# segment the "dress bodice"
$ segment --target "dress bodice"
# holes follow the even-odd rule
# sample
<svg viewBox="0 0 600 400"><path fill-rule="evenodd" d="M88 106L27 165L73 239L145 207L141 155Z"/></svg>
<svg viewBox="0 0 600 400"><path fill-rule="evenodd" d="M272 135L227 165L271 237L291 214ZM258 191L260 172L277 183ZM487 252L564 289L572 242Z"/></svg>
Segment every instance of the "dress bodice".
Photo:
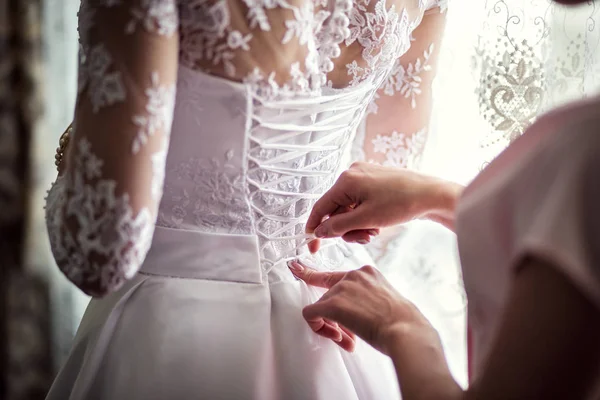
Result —
<svg viewBox="0 0 600 400"><path fill-rule="evenodd" d="M322 96L272 101L261 98L247 85L233 83L182 67L180 67L173 128L166 165L164 194L159 209L157 225L173 228L230 234L245 234L258 235L264 267L269 268L296 256L302 251L305 243L304 224L314 203L333 183L339 172L353 136L374 91L372 82L364 82L350 89L332 90Z"/></svg>

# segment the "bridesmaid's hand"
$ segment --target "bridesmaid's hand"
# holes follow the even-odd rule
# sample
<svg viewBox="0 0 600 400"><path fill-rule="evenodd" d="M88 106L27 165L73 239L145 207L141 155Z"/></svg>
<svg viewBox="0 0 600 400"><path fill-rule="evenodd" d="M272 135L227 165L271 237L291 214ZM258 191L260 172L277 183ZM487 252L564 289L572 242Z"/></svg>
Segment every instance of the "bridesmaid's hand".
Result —
<svg viewBox="0 0 600 400"><path fill-rule="evenodd" d="M341 237L348 242L368 243L371 237L379 233L379 229L421 218L434 220L453 230L455 204L463 189L460 185L404 169L380 166L368 163L354 163L350 169L344 172L330 190L317 201L311 213L306 226L306 233L314 233L317 238ZM319 243L317 239L309 244L310 251L318 251Z"/></svg>
<svg viewBox="0 0 600 400"><path fill-rule="evenodd" d="M319 301L304 308L303 315L310 327L320 336L329 337L319 331L321 327L327 324L336 323L347 332L357 335L375 348L388 355L391 349L410 331L437 335L434 329L414 305L395 290L379 271L372 267L366 266L354 271L320 272L307 267L297 262L292 262L289 266L294 275L308 284L329 289Z"/></svg>

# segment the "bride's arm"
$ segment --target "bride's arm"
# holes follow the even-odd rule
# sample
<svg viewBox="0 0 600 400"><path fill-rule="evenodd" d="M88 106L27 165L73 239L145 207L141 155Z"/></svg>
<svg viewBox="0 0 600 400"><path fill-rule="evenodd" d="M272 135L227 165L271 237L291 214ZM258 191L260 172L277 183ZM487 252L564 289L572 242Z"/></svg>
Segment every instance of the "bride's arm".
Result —
<svg viewBox="0 0 600 400"><path fill-rule="evenodd" d="M432 101L432 85L436 72L438 56L445 24L446 15L441 8L436 6L426 11L420 24L413 32L410 49L398 59L387 79L379 90L371 105L361 133L354 145L356 161L369 161L385 165L412 169L417 167L428 136Z"/></svg>
<svg viewBox="0 0 600 400"><path fill-rule="evenodd" d="M128 279L134 276L142 263L150 245L163 184L164 167L173 113L178 50L177 17L175 0L147 2L143 0L103 1L83 1L79 15L79 29L82 60L80 64L77 105L75 110L74 127L61 174L49 192L46 207L47 226L52 250L59 268L72 282L89 295L100 296L117 289Z"/></svg>
<svg viewBox="0 0 600 400"><path fill-rule="evenodd" d="M399 168L418 169L428 137L432 107L433 90L432 85L436 74L438 57L446 20L445 5L436 6L437 0L427 2L433 5L425 13L419 26L413 31L411 45L408 51L397 60L390 75L378 91L354 142L352 151L353 161L366 161ZM382 257L386 254L388 244L401 232L402 227L386 228L377 239L368 245L368 249L376 261L380 262ZM451 226L453 221L443 220L444 225Z"/></svg>

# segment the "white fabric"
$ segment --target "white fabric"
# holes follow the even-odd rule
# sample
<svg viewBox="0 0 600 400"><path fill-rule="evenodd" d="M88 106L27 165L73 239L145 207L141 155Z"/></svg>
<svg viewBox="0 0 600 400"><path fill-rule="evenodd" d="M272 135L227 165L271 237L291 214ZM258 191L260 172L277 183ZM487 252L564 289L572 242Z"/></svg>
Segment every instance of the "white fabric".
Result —
<svg viewBox="0 0 600 400"><path fill-rule="evenodd" d="M322 292L294 279L287 271L277 283L268 284L262 281L256 236L210 234L188 231L173 232L168 228L157 228L151 250L140 274L117 292L102 300L92 300L81 323L71 355L48 396L52 399L306 399L331 398L358 399L399 398L395 375L390 360L361 342L353 355L342 351L330 341L321 339L310 331L300 313L301 307L318 299ZM236 269L208 268L212 260L237 259ZM212 248L208 254L196 256L194 248L209 243ZM359 266L369 258L346 259L347 266Z"/></svg>

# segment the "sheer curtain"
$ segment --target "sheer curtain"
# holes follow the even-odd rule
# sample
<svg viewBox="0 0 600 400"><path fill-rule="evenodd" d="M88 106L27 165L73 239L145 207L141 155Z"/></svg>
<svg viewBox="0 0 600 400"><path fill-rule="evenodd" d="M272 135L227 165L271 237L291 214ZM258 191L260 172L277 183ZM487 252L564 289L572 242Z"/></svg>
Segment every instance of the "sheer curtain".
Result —
<svg viewBox="0 0 600 400"><path fill-rule="evenodd" d="M600 88L600 28L598 19L600 4L592 1L576 7L560 6L548 0L486 0L478 3L465 0L451 0L446 31L437 81L435 120L436 134L429 144L425 170L465 183L519 135L542 113L565 102L596 94Z"/></svg>
<svg viewBox="0 0 600 400"><path fill-rule="evenodd" d="M487 129L480 139L480 146L484 162L488 161L522 132L539 114L565 102L594 94L598 90L600 71L598 61L598 51L600 28L597 24L598 4L591 2L575 8L551 4L546 0L522 1L510 0L496 1L486 0L482 30L475 48L475 74L479 79L477 87L480 115Z"/></svg>

